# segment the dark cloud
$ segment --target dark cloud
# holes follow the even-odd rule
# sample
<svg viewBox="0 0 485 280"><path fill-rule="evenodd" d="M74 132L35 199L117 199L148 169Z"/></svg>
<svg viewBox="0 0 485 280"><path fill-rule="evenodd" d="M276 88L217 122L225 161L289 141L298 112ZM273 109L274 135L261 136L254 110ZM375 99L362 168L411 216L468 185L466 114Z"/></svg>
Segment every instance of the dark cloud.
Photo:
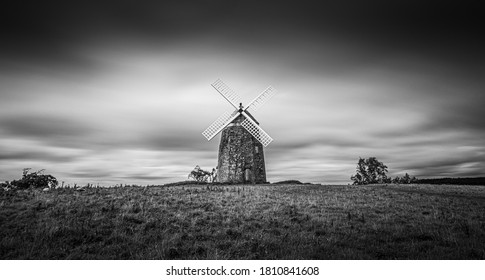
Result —
<svg viewBox="0 0 485 280"><path fill-rule="evenodd" d="M65 174L68 178L72 178L91 179L102 179L100 178L107 179L111 178L114 176L114 172L107 171L105 170L101 171L96 169L91 169L93 170L87 170L74 172L70 172Z"/></svg>
<svg viewBox="0 0 485 280"><path fill-rule="evenodd" d="M427 131L435 130L436 131L447 129L454 129L458 131L463 131L463 132L471 130L477 133L484 135L485 133L485 111L482 104L485 104L485 96L476 97L464 95L462 97L468 100L459 100L456 102L440 107L438 112L436 112L425 126Z"/></svg>
<svg viewBox="0 0 485 280"><path fill-rule="evenodd" d="M454 170L459 173L459 170L452 167L455 167L466 164L470 164L481 163L485 162L485 156L473 153L464 153L466 152L450 155L445 152L441 152L443 153L436 154L434 158L409 158L408 160L412 161L405 164L400 164L398 168L406 169L410 169L419 170L421 174L426 174L429 169L438 168L443 169Z"/></svg>
<svg viewBox="0 0 485 280"><path fill-rule="evenodd" d="M176 129L171 128L169 129L154 132L152 131L142 134L138 139L134 139L129 145L132 147L143 147L144 149L161 151L159 150L167 150L174 151L181 150L185 151L189 148L204 152L212 150L212 145L204 145L204 140L200 134L194 134L194 131L187 130L183 131Z"/></svg>
<svg viewBox="0 0 485 280"><path fill-rule="evenodd" d="M170 179L175 177L171 176L159 176L155 175L151 176L152 175L138 174L139 175L133 174L135 175L123 176L122 176L117 177L123 179L128 180L149 181L153 182L162 181L166 181L166 179Z"/></svg>
<svg viewBox="0 0 485 280"><path fill-rule="evenodd" d="M482 163L478 164L472 168L462 169L460 164L440 165L433 165L427 166L421 169L407 169L413 171L412 174L419 178L419 177L424 178L431 178L454 177L473 177L484 176L482 171L485 166ZM398 175L401 176L403 175L401 171Z"/></svg>
<svg viewBox="0 0 485 280"><path fill-rule="evenodd" d="M0 128L9 134L13 136L29 138L45 139L54 138L70 138L74 139L80 136L86 136L94 131L81 122L73 120L69 120L60 116L29 115L29 113L26 113L20 116L10 117L9 116L5 117L0 120Z"/></svg>
<svg viewBox="0 0 485 280"><path fill-rule="evenodd" d="M365 146L369 144L367 140L357 137L344 137L340 136L316 134L306 136L302 133L300 138L293 141L288 141L278 142L272 143L271 152L279 153L290 150L306 149L310 149L315 146L323 146L336 148L341 149L349 148L354 147Z"/></svg>
<svg viewBox="0 0 485 280"><path fill-rule="evenodd" d="M37 140L40 144L55 147L61 147L91 150L99 150L103 151L125 149L138 149L158 151L184 151L193 149L197 151L211 151L213 145L205 145L201 133L195 131L171 126L161 127L154 131L155 123L144 123L141 119L136 127L112 128L108 125L99 123L91 119L70 119L60 114L56 116L45 116L41 114L31 114L27 113L20 115L8 115L0 120L0 131L12 138ZM25 159L30 158L38 158L49 155L42 153L28 152L30 153L2 153L0 157L5 159L17 157ZM52 160L57 159L67 160L67 158L52 156Z"/></svg>
<svg viewBox="0 0 485 280"><path fill-rule="evenodd" d="M9 161L13 160L18 161L24 161L28 160L33 161L39 161L51 163L61 163L72 162L77 161L78 157L74 155L69 155L61 154L54 152L50 152L42 151L43 147L39 147L39 151L24 151L20 152L4 151L0 151L0 161Z"/></svg>

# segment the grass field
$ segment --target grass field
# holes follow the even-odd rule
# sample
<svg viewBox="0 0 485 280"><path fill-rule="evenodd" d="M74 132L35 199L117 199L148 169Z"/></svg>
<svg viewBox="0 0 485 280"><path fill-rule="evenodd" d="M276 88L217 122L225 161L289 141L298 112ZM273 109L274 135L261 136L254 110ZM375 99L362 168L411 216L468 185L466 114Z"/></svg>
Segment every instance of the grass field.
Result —
<svg viewBox="0 0 485 280"><path fill-rule="evenodd" d="M214 185L197 185L146 187L89 188L82 192L71 189L60 189L44 192L36 190L0 193L0 259L7 259L485 259L485 186L394 185L340 186L286 184L282 185Z"/></svg>

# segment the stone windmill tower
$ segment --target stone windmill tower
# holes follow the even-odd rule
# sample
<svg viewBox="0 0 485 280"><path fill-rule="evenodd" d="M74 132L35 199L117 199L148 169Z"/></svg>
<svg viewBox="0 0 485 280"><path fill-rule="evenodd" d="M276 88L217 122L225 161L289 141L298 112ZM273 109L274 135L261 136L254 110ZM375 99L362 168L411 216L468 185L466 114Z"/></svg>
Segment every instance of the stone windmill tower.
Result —
<svg viewBox="0 0 485 280"><path fill-rule="evenodd" d="M270 86L254 99L245 108L240 101L239 96L219 79L211 85L236 109L222 115L202 133L209 141L220 132L222 131L218 159L218 170L217 179L219 182L242 183L266 183L266 174L263 147L266 147L273 140L259 125L255 118L250 114L261 107L266 101L276 94L276 90Z"/></svg>

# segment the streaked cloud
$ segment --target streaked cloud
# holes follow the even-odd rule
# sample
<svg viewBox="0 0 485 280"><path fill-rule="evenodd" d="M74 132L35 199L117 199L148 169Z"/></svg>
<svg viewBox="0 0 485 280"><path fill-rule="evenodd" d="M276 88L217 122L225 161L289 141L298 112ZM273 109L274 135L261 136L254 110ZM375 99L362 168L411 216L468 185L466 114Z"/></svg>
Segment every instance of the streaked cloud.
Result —
<svg viewBox="0 0 485 280"><path fill-rule="evenodd" d="M472 16L457 26L449 23L443 14L427 19L424 6L417 11L414 1L396 6L378 1L364 5L356 3L326 3L324 11L311 4L294 6L288 1L277 6L247 2L236 7L224 3L147 1L146 6L123 1L115 4L104 0L97 6L82 2L69 7L55 2L49 3L62 11L42 18L35 11L25 10L38 25L35 30L27 23L8 18L4 34L8 42L0 48L0 180L11 180L20 177L22 168L45 169L63 181L74 183L126 184L160 184L184 179L196 164L209 170L217 164L218 137L207 143L200 133L221 114L231 108L209 85L220 77L248 102L271 83L280 92L254 115L275 141L265 150L269 181L297 179L303 181L333 183L348 183L359 157L375 156L388 165L392 176L408 173L423 177L464 176L483 176L485 161L484 130L484 72L482 46ZM442 10L462 16L467 9L450 7L443 3Z"/></svg>

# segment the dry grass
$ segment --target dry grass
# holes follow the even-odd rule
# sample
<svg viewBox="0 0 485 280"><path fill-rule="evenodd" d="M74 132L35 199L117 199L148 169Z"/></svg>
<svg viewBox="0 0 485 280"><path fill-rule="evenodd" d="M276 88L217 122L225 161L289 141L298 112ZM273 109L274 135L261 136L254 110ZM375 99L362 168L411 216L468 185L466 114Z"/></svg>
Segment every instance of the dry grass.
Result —
<svg viewBox="0 0 485 280"><path fill-rule="evenodd" d="M81 192L70 189L60 189L49 192L32 191L0 194L0 259L6 259L485 259L485 187L477 186L396 185L382 186L265 185L249 186L234 185L188 186L155 187L93 188Z"/></svg>

